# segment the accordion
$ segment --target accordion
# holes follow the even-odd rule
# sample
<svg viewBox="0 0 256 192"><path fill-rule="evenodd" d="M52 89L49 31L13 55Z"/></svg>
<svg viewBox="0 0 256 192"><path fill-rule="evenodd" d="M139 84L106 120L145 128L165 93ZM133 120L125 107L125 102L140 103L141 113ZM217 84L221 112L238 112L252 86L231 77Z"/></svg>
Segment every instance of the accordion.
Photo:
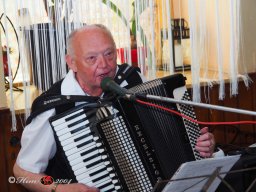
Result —
<svg viewBox="0 0 256 192"><path fill-rule="evenodd" d="M116 98L113 102L111 106L96 108L88 108L85 103L61 114L52 117L49 121L65 153L66 158L74 174L74 178L77 182L96 187L103 191L137 191L139 192L152 191L154 187L159 181L171 178L180 165L185 162L202 159L195 149L196 140L200 134L199 125L179 116L172 114L161 109L143 105L120 98ZM128 90L134 93L144 93L184 100L190 100L185 84L185 78L182 74L177 74L143 83ZM172 109L192 118L196 119L192 106L156 101L147 101L155 104Z"/></svg>

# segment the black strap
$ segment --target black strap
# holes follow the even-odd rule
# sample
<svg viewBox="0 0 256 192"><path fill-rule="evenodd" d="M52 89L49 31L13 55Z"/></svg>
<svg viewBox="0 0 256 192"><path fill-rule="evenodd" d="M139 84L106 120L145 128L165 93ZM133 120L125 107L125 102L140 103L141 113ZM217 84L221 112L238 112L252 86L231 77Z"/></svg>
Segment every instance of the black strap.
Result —
<svg viewBox="0 0 256 192"><path fill-rule="evenodd" d="M68 96L62 95L52 95L45 97L41 97L41 99L38 99L34 105L39 107L31 113L31 114L26 121L27 124L29 124L35 116L36 116L41 113L50 109L56 108L65 109L64 111L74 105L75 102L82 102L95 103L99 102L100 98L98 97L87 96L69 95ZM57 110L56 113L58 113Z"/></svg>
<svg viewBox="0 0 256 192"><path fill-rule="evenodd" d="M67 96L61 95L61 86L63 79L52 85L52 86L49 90L45 92L35 99L32 105L31 112L31 114L26 121L26 124L29 124L32 120L35 117L41 113L50 109L51 109L55 108L56 112L56 114L59 114L71 108L75 107L75 102L90 102L95 103L100 102L100 97L85 96L71 95ZM134 67L130 66L127 64L121 64L123 65L118 65L118 71L114 79L116 83L120 84L125 80L129 79L129 77L133 79L139 79L141 78L134 78L132 74L136 74L139 76L137 72L140 72L140 69L138 67ZM136 84L141 83L141 81L137 81ZM134 85L134 83L131 84Z"/></svg>
<svg viewBox="0 0 256 192"><path fill-rule="evenodd" d="M119 69L114 79L115 82L120 85L123 81L127 79L127 77L128 77L135 71L140 72L140 69L138 67L134 67L127 65L129 64L123 63L125 64L119 65Z"/></svg>

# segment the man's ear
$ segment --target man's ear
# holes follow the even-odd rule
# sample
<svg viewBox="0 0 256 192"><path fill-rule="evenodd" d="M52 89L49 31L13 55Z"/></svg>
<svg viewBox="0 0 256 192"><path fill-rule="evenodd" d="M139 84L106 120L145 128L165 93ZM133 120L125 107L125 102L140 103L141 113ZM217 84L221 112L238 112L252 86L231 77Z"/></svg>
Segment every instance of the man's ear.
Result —
<svg viewBox="0 0 256 192"><path fill-rule="evenodd" d="M73 56L70 56L68 53L65 57L66 62L69 68L73 70L75 72L77 72L77 68L75 60L71 57Z"/></svg>

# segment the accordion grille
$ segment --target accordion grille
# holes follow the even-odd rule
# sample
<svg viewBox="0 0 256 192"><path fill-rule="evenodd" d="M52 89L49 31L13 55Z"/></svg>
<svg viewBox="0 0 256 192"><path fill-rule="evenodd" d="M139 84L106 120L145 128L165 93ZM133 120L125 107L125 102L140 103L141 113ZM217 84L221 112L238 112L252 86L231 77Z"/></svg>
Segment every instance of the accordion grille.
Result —
<svg viewBox="0 0 256 192"><path fill-rule="evenodd" d="M117 162L118 166L122 173L126 184L130 192L131 191L150 191L153 187L147 175L146 171L144 167L130 135L127 128L122 116L117 116L110 120L101 123L101 127L103 132Z"/></svg>

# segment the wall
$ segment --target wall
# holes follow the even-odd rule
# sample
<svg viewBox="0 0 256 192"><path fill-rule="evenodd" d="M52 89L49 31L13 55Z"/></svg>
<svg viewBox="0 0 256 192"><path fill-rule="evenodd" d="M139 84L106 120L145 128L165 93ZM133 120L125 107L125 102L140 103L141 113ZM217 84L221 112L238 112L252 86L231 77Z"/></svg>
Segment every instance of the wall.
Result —
<svg viewBox="0 0 256 192"><path fill-rule="evenodd" d="M255 37L256 31L256 24L255 20L256 14L255 7L256 9L256 1L254 0L248 0L244 1L241 1L241 7L242 21L241 19L243 37L244 37L241 47L244 49L242 53L241 54L240 62L244 64L242 65L241 66L240 71L243 71L245 66L247 68L249 72L255 72L256 70L256 35Z"/></svg>
<svg viewBox="0 0 256 192"><path fill-rule="evenodd" d="M14 183L10 183L9 180L10 177L13 177L13 166L16 160L17 155L20 148L19 138L20 138L23 130L22 125L24 124L23 120L24 120L23 116L17 116L18 121L17 122L17 126L18 128L16 132L12 132L10 131L11 127L11 115L9 110L7 109L0 109L0 163L0 191L3 192L28 192L21 185Z"/></svg>
<svg viewBox="0 0 256 192"><path fill-rule="evenodd" d="M219 87L218 85L214 85L211 89L205 87L201 87L201 95L207 95L207 100L203 98L203 103L210 103L208 104L223 106L253 111L256 112L256 73L252 73L250 76L253 82L248 89L243 82L239 82L239 86L238 95L230 97L230 89L225 89L226 97L223 101L218 99ZM247 125L223 125L209 126L210 130L214 133L217 143L226 151L230 150L234 148L243 147L248 146L256 142L256 124L249 124ZM256 121L256 117L254 116L221 111L198 108L196 108L196 112L198 120L202 121L213 122L223 122L246 121ZM229 87L229 83L226 83L225 87Z"/></svg>

